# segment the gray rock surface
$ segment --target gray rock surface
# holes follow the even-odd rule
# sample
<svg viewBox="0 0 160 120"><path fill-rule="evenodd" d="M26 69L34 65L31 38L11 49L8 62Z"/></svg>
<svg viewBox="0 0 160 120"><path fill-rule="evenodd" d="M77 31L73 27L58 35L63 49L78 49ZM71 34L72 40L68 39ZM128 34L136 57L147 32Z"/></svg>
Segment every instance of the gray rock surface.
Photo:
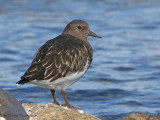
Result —
<svg viewBox="0 0 160 120"><path fill-rule="evenodd" d="M82 113L82 111L75 110L66 108L59 106L57 106L51 103L47 104L41 103L22 103L22 104L30 118L29 120L100 120L100 119L95 117L91 115L86 113Z"/></svg>
<svg viewBox="0 0 160 120"><path fill-rule="evenodd" d="M21 103L20 103L10 94L6 91L4 91L1 87L0 90L0 120L2 119L7 120L29 120L29 116L26 113L23 107L22 107Z"/></svg>

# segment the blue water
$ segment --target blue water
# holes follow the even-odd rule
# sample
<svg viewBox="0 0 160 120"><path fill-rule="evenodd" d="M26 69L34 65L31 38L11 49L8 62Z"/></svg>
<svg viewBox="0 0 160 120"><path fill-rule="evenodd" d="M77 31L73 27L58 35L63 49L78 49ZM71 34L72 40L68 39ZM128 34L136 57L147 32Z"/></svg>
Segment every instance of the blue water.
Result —
<svg viewBox="0 0 160 120"><path fill-rule="evenodd" d="M160 0L112 0L76 0L78 1L70 0L66 1L50 0L0 0L0 87L8 91L19 100L25 102L40 102L49 103L53 102L49 89L47 89L32 85L17 86L15 83L18 81L30 64L34 54L38 48L48 40L61 34L66 24L72 20L77 19L85 20L90 25L90 29L104 38L98 39L90 37L88 39L94 50L94 59L91 67L84 77L76 83L66 90L71 105L75 106L104 120L119 120L131 112L160 113ZM61 104L64 102L59 90L56 95Z"/></svg>

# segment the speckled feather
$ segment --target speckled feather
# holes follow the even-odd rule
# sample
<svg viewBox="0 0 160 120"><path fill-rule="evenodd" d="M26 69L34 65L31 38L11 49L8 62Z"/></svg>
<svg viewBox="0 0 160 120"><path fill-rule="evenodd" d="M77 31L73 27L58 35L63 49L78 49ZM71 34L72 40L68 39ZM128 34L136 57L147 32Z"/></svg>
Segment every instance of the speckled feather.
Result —
<svg viewBox="0 0 160 120"><path fill-rule="evenodd" d="M93 54L92 49L88 41L85 41L77 38L71 35L61 35L57 37L46 42L43 46L39 48L35 55L31 65L25 73L21 78L23 80L27 79L30 82L34 80L50 80L51 82L63 77L65 77L67 73L74 73L83 71L86 64L87 64L87 59L89 62L88 68L89 67L92 61L92 56Z"/></svg>

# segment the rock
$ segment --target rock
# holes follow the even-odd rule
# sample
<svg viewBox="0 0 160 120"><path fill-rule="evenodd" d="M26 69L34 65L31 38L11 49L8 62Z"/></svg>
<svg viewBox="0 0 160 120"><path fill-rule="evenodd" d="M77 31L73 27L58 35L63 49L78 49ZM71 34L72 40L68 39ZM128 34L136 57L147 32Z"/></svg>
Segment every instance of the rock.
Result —
<svg viewBox="0 0 160 120"><path fill-rule="evenodd" d="M0 88L0 120L100 120L100 119L86 113L83 113L83 111L79 111L62 107L63 106L57 106L51 103L47 104L41 103L22 103L22 104L19 102L11 95L7 92Z"/></svg>
<svg viewBox="0 0 160 120"><path fill-rule="evenodd" d="M65 108L64 107L55 105L51 103L46 104L42 103L22 103L22 105L26 111L27 113L30 117L30 119L28 120L100 120L100 119L86 113L82 113L82 111L80 112L76 110Z"/></svg>
<svg viewBox="0 0 160 120"><path fill-rule="evenodd" d="M26 113L24 109L21 104L22 103L20 103L15 99L17 98L15 98L6 91L4 91L4 90L0 88L0 120L29 120L29 116Z"/></svg>
<svg viewBox="0 0 160 120"><path fill-rule="evenodd" d="M132 112L134 113L132 113L123 119L124 120L160 120L160 115L155 115L144 113Z"/></svg>

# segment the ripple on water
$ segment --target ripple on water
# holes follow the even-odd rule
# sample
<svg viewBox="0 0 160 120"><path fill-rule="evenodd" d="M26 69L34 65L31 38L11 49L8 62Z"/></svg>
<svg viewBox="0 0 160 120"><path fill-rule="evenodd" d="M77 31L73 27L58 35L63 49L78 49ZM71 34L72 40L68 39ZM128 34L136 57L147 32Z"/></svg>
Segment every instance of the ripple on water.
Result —
<svg viewBox="0 0 160 120"><path fill-rule="evenodd" d="M8 58L4 57L5 58L0 58L0 62L16 62L17 60L12 58Z"/></svg>
<svg viewBox="0 0 160 120"><path fill-rule="evenodd" d="M127 72L135 70L137 68L129 67L122 66L114 68L116 70L122 72Z"/></svg>
<svg viewBox="0 0 160 120"><path fill-rule="evenodd" d="M18 54L19 52L14 50L6 49L2 49L1 48L0 53L5 54Z"/></svg>

